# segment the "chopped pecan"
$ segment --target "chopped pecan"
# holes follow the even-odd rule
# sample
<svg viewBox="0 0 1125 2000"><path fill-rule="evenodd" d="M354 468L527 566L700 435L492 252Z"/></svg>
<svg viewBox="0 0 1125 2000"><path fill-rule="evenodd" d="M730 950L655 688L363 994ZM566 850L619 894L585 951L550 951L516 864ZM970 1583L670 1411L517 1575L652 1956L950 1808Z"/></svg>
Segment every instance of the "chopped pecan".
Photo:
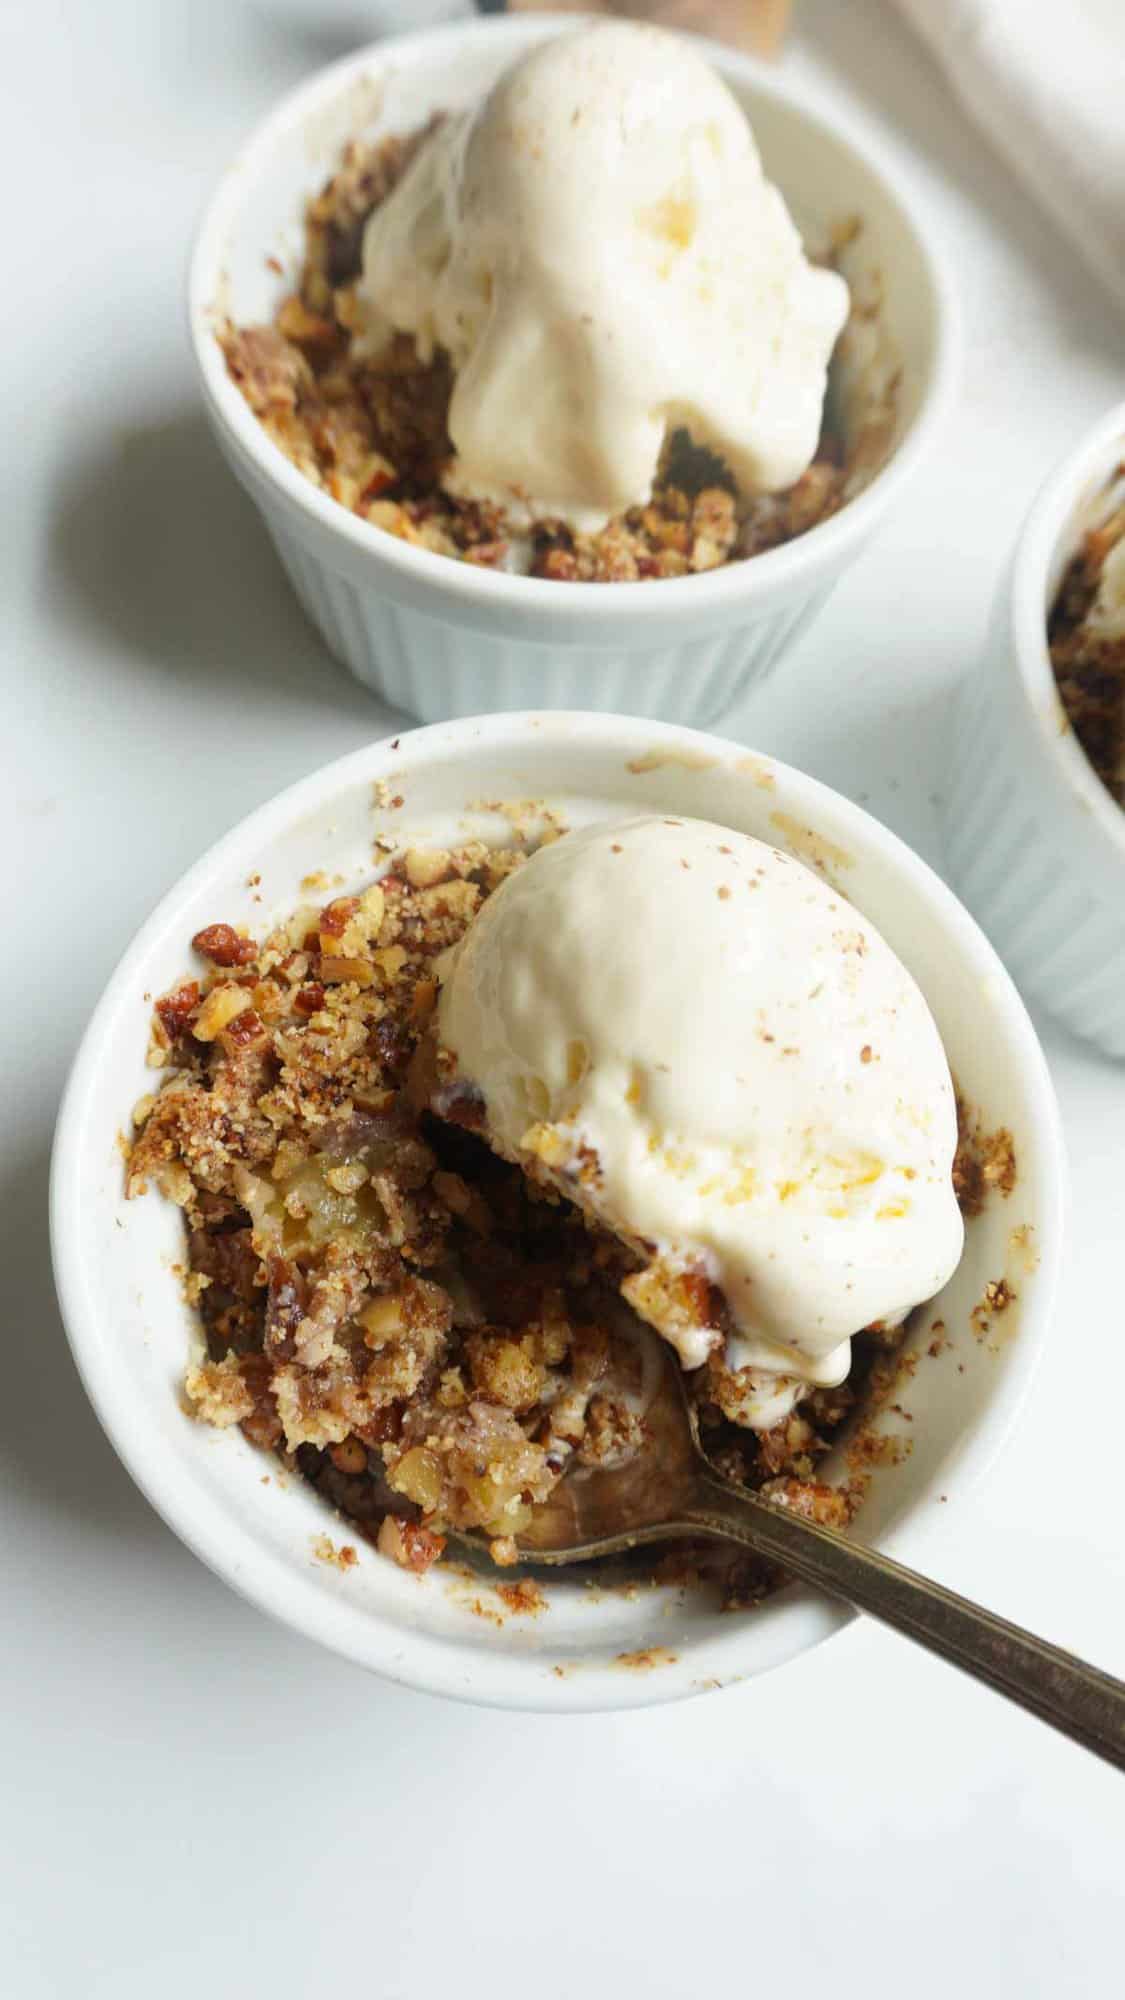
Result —
<svg viewBox="0 0 1125 2000"><path fill-rule="evenodd" d="M300 988L294 997L293 1004L295 1011L310 1016L319 1012L324 1006L326 995L325 986L319 982L312 982Z"/></svg>
<svg viewBox="0 0 1125 2000"><path fill-rule="evenodd" d="M248 1007L229 1021L219 1032L224 1044L232 1048L245 1048L266 1034L259 1015L252 1007Z"/></svg>
<svg viewBox="0 0 1125 2000"><path fill-rule="evenodd" d="M217 923L200 929L192 938L193 949L219 967L227 968L249 964L257 957L257 946L249 939L241 936L227 923Z"/></svg>
<svg viewBox="0 0 1125 2000"><path fill-rule="evenodd" d="M318 922L320 939L334 940L342 936L359 908L358 897L343 897L335 900L327 905L320 914Z"/></svg>
<svg viewBox="0 0 1125 2000"><path fill-rule="evenodd" d="M192 1020L200 1004L201 993L198 981L188 980L155 1003L155 1011L170 1040L174 1042L187 1034Z"/></svg>

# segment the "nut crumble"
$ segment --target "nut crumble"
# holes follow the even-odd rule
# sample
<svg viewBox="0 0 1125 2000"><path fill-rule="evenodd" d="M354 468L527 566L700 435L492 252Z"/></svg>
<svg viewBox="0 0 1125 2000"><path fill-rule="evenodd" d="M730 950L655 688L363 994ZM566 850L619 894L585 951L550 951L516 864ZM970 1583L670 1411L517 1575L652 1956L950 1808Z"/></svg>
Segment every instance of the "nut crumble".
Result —
<svg viewBox="0 0 1125 2000"><path fill-rule="evenodd" d="M406 847L365 891L303 908L259 943L220 921L194 934L198 971L155 1000L149 1060L166 1071L159 1089L138 1104L126 1177L130 1198L152 1184L181 1207L205 1350L185 1370L184 1393L196 1419L243 1435L302 1474L369 1544L417 1575L441 1557L451 1530L483 1533L499 1567L517 1560L517 1537L568 1470L614 1464L645 1448L643 1344L656 1338L622 1310L631 1253L589 1223L556 1187L527 1178L484 1145L470 1099L433 1116L435 959L460 937L490 893L526 859L527 844L495 848L473 841L452 850ZM903 1330L874 1326L855 1337L852 1370L844 1385L814 1390L773 1430L757 1435L730 1419L727 1372L712 1362L689 1379L706 1451L720 1471L815 1520L842 1526L862 1497L862 1479L837 1489L817 1477L823 1458L898 1355ZM782 1579L770 1565L709 1547L657 1560L657 1578L717 1577L729 1602L751 1603ZM968 1213L989 1184L1010 1185L1015 1165L1006 1133L980 1144L967 1132L958 1193Z"/></svg>

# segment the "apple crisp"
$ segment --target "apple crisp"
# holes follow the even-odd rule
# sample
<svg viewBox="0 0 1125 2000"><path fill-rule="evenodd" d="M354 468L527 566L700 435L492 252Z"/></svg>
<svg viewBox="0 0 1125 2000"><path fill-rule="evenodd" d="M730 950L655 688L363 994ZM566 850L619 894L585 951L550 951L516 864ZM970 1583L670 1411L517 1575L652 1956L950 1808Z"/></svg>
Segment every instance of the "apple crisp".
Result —
<svg viewBox="0 0 1125 2000"><path fill-rule="evenodd" d="M830 418L831 397L815 459L795 485L778 495L741 495L725 464L681 429L670 435L649 503L626 510L597 532L581 533L561 520L546 518L516 525L501 505L453 494L444 483L453 455L446 424L453 379L443 351L423 361L411 337L400 333L378 358L366 351L357 287L366 220L394 187L431 129L433 122L415 133L346 146L340 167L306 211L304 258L297 289L283 301L272 325L223 325L220 335L229 373L271 439L302 474L341 505L406 542L464 561L556 580L617 582L674 577L708 570L793 540L838 510L872 471L873 438L862 434L850 454Z"/></svg>
<svg viewBox="0 0 1125 2000"><path fill-rule="evenodd" d="M300 909L259 943L221 920L194 934L196 969L155 1002L148 1059L163 1081L136 1106L126 1181L130 1198L152 1184L184 1211L189 1297L199 1308L203 1340L183 1379L188 1410L204 1424L232 1428L303 1475L361 1536L402 1567L421 1574L441 1555L451 1530L487 1537L495 1562L509 1564L534 1510L568 1473L620 1464L646 1446L646 1358L656 1338L623 1303L640 1260L584 1216L549 1179L534 1180L493 1153L479 1136L480 1100L441 1090L442 1062L434 1031L439 959L530 849L518 839L512 847L405 848L364 891ZM837 1489L817 1478L819 1464L900 1346L903 1329L874 1326L854 1338L851 1374L841 1387L813 1390L775 1429L759 1435L733 1422L722 1370L710 1363L688 1378L705 1448L720 1471L826 1523L844 1524L863 1495L862 1478ZM733 1603L752 1601L781 1579L766 1563L709 1547L667 1559L654 1573L661 1579L707 1574ZM983 1200L992 1154L967 1117L962 1178L966 1211ZM1010 1186L1015 1160L1008 1147L990 1182Z"/></svg>
<svg viewBox="0 0 1125 2000"><path fill-rule="evenodd" d="M149 1062L166 1070L161 1088L137 1105L126 1187L133 1197L152 1183L184 1210L192 1295L199 1303L206 1348L187 1368L184 1391L192 1414L286 1457L385 1555L418 1572L439 1556L450 1528L485 1534L498 1562L514 1560L514 1539L569 1468L613 1464L644 1446L644 1343L652 1338L620 1303L629 1253L588 1225L570 1202L494 1156L475 1132L472 1105L451 1103L444 1118L433 1116L435 963L524 852L472 843L452 851L406 850L366 892L302 910L260 943L217 921L192 939L199 969L155 1002ZM847 1498L815 1480L816 1466L853 1403L865 1366L861 1336L852 1380L840 1389L817 1391L777 1430L759 1438L727 1422L702 1370L695 1390L708 1447L724 1469L757 1486L784 1481L786 1495L829 1519L845 1518ZM888 1338L874 1331L866 1344L874 1355Z"/></svg>
<svg viewBox="0 0 1125 2000"><path fill-rule="evenodd" d="M1125 806L1125 579L1105 603L1107 567L1122 568L1125 539L1125 462L1111 481L1112 511L1086 534L1065 572L1049 618L1048 635L1052 667L1067 716L1092 767L1118 806Z"/></svg>

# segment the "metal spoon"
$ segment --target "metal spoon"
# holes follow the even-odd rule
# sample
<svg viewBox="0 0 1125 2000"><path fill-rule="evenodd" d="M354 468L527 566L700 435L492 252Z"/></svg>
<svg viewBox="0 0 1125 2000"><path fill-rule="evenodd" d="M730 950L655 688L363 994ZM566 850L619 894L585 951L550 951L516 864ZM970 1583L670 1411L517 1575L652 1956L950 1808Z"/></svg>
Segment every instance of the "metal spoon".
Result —
<svg viewBox="0 0 1125 2000"><path fill-rule="evenodd" d="M538 1510L518 1545L520 1557L537 1564L585 1563L643 1545L685 1537L707 1537L736 1543L889 1625L1008 1697L1121 1769L1125 1769L1125 1684L845 1535L756 1496L719 1476L705 1457L677 1362L661 1353L662 1376L646 1416L651 1432L650 1446L616 1469L571 1472Z"/></svg>

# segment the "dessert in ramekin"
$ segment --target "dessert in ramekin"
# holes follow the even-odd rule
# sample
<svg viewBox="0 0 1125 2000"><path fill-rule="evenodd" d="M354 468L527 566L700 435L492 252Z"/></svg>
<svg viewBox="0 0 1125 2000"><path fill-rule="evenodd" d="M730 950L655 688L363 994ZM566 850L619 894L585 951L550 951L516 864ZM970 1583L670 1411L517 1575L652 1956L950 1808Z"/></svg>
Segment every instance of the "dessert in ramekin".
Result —
<svg viewBox="0 0 1125 2000"><path fill-rule="evenodd" d="M493 568L496 538L482 512L472 529L474 560L450 563L440 525L404 491L383 503L375 471L351 492L359 461L325 481L315 446L301 445L287 419L291 457L273 441L229 374L227 352L260 407L269 411L269 387L254 386L255 356L231 347L231 330L268 324L293 290L305 258L304 216L351 140L363 148L475 104L512 61L574 23L541 18L482 22L379 46L327 71L284 103L249 144L205 217L191 271L191 327L209 414L227 458L260 507L296 590L338 656L394 702L427 718L529 704L619 707L697 720L711 718L773 665L898 495L947 406L953 373L954 314L950 291L921 228L890 182L832 117L806 107L779 80L732 52L700 45L748 117L765 165L808 243L831 247L853 298L853 320L834 361L828 407L845 463L841 478L828 461L787 500L765 505L749 545L781 541L744 561L725 560L733 544L729 481L698 465L649 522L624 520L598 559L582 539L543 538L539 576ZM338 340L341 322L298 301L287 323L306 343L292 348L293 366L306 365L320 338ZM661 587L559 579L616 572L654 573ZM344 499L377 510L373 521L331 497L334 482Z"/></svg>
<svg viewBox="0 0 1125 2000"><path fill-rule="evenodd" d="M1036 1039L1008 978L969 918L927 868L863 812L803 776L715 738L617 717L546 715L465 721L372 746L295 787L228 836L163 903L123 961L91 1023L60 1114L54 1167L53 1243L60 1294L79 1365L101 1418L140 1485L191 1546L255 1602L328 1645L396 1679L472 1699L533 1707L602 1707L672 1698L759 1671L826 1637L847 1615L795 1587L765 1597L749 1620L722 1613L711 1590L673 1585L592 1591L564 1575L525 1595L497 1576L438 1561L421 1576L381 1558L308 1482L275 1465L232 1427L223 1432L192 1419L182 1404L185 1364L204 1361L180 1217L170 1201L127 1200L119 1137L132 1136L131 1111L156 1080L143 1058L154 1001L203 969L185 947L192 935L219 955L206 1031L222 1034L244 948L211 928L223 911L234 935L265 936L302 901L336 904L364 890L391 852L419 857L472 840L511 848L514 834L651 817L706 819L796 857L876 926L926 997L976 1132L990 1135L967 1155L965 1249L954 1276L905 1329L893 1392L856 1439L842 1435L812 1476L833 1489L864 1478L862 1534L881 1545L915 1553L927 1521L938 1527L995 1449L1016 1411L1046 1330L1059 1246L1062 1162L1054 1100ZM655 1647L660 1672L631 1673L628 1663ZM396 1328L374 1325L372 1356L389 1351ZM865 1074L861 1045L846 1073Z"/></svg>
<svg viewBox="0 0 1125 2000"><path fill-rule="evenodd" d="M557 1487L652 1451L651 1399L662 1387L658 1340L675 1350L709 1453L731 1477L821 1521L849 1522L865 1496L863 1470L832 1486L817 1476L834 1445L869 1421L898 1362L907 1317L946 1286L960 1259L981 1147L959 1123L955 1089L937 1030L919 990L874 927L811 867L773 845L696 817L646 815L569 830L555 819L539 833L397 850L360 894L304 903L257 941L221 920L194 934L191 972L155 1002L149 1058L162 1076L134 1109L126 1182L131 1199L154 1185L184 1211L189 1279L207 1339L184 1384L191 1409L219 1429L232 1427L306 1477L381 1551L419 1574L442 1555L448 1535L477 1534L505 1567ZM779 1582L768 1564L702 1556L729 1604L758 1598ZM995 1143L999 1187L1010 1194L1018 1176L1014 1148Z"/></svg>
<svg viewBox="0 0 1125 2000"><path fill-rule="evenodd" d="M1114 483L1125 455L1125 406L1117 406L1050 476L1034 504L1000 588L985 652L966 678L957 698L955 743L945 809L946 842L952 876L1022 988L1072 1029L1114 1056L1125 1056L1125 813L1115 793L1120 726L1112 718L1121 682L1095 644L1075 638L1097 592L1093 570L1084 585L1074 569L1095 536L1094 558L1115 508Z"/></svg>

